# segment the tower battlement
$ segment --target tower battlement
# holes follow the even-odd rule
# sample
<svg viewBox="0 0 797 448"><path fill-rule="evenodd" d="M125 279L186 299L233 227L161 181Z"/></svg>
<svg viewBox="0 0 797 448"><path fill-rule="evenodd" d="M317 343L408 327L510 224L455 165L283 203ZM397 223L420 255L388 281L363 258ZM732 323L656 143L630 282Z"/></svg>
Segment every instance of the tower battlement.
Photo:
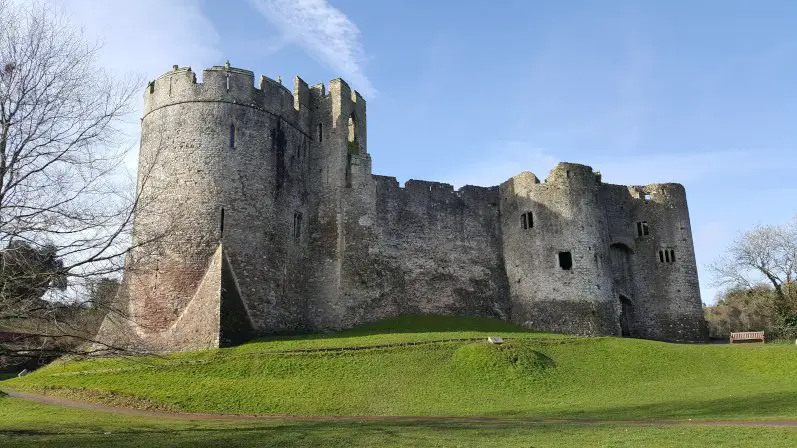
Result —
<svg viewBox="0 0 797 448"><path fill-rule="evenodd" d="M189 102L225 102L259 110L279 116L309 134L312 126L311 121L323 120L323 117L314 117L318 111L326 110L337 117L349 114L353 111L365 118L365 101L359 92L351 89L346 82L339 78L329 81L328 89L321 83L309 87L305 81L298 77L293 78L293 92L281 82L261 74L256 83L254 71L233 67L227 65L210 67L203 70L201 81L197 80L197 73L190 67L180 67L175 65L171 71L165 73L147 85L144 97L144 116L155 110L171 105Z"/></svg>

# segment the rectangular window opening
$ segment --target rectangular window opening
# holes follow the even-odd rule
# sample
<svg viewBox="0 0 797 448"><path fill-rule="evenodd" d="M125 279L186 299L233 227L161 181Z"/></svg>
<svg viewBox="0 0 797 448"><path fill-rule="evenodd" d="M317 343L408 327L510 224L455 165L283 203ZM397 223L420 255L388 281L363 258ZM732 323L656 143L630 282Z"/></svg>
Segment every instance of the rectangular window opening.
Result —
<svg viewBox="0 0 797 448"><path fill-rule="evenodd" d="M665 258L665 260L668 264L670 261L670 254L669 250L665 250L664 252Z"/></svg>
<svg viewBox="0 0 797 448"><path fill-rule="evenodd" d="M565 252L559 252L558 256L560 268L564 270L571 270L573 263L572 256L571 252L567 251Z"/></svg>
<svg viewBox="0 0 797 448"><path fill-rule="evenodd" d="M659 250L659 258L660 262L664 262L664 254L662 250Z"/></svg>
<svg viewBox="0 0 797 448"><path fill-rule="evenodd" d="M302 227L302 213L296 211L294 215L293 236L295 239L299 239L301 237Z"/></svg>
<svg viewBox="0 0 797 448"><path fill-rule="evenodd" d="M234 148L235 146L235 128L234 124L231 124L230 127L229 144L230 148Z"/></svg>
<svg viewBox="0 0 797 448"><path fill-rule="evenodd" d="M640 222L636 222L637 235L640 237L649 235L649 227L647 222L645 221L638 221Z"/></svg>
<svg viewBox="0 0 797 448"><path fill-rule="evenodd" d="M526 212L521 215L521 224L523 229L528 229L533 227L534 225L532 212Z"/></svg>
<svg viewBox="0 0 797 448"><path fill-rule="evenodd" d="M645 193L644 192L643 197L645 201L650 201L651 199L651 194L649 193Z"/></svg>

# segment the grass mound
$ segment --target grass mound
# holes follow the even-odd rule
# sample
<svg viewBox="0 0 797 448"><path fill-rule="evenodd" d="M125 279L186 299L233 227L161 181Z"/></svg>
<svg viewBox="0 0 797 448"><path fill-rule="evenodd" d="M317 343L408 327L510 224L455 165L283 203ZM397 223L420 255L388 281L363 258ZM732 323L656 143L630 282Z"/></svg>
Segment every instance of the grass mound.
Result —
<svg viewBox="0 0 797 448"><path fill-rule="evenodd" d="M498 378L507 376L528 378L529 376L543 373L548 369L555 366L555 361L547 355L535 349L534 345L525 341L513 341L499 345L480 343L473 343L462 346L455 350L452 356L453 364L462 371L485 378L485 377Z"/></svg>
<svg viewBox="0 0 797 448"><path fill-rule="evenodd" d="M797 415L797 352L794 346L756 345L735 346L674 344L621 338L582 338L536 333L498 321L444 317L415 316L380 322L333 334L263 339L233 348L155 357L114 358L54 363L27 376L2 382L4 388L47 392L98 401L108 396L133 404L140 403L191 412L304 415L513 416L618 419L639 418L792 418ZM499 346L486 343L487 335L500 335L508 342Z"/></svg>

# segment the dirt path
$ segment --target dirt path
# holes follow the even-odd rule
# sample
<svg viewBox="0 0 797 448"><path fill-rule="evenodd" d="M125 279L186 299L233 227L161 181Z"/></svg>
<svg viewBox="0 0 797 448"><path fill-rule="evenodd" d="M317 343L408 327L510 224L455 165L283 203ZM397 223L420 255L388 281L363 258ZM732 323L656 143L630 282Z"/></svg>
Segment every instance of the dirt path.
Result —
<svg viewBox="0 0 797 448"><path fill-rule="evenodd" d="M468 423L498 423L543 424L565 423L583 425L615 424L624 425L660 426L664 425L758 427L797 427L797 420L682 420L677 419L623 420L576 419L553 418L549 419L533 418L467 417L386 416L318 416L250 415L195 413L173 413L116 407L44 395L14 391L4 391L8 396L44 404L57 405L88 410L113 413L118 415L186 420L265 421L359 421L423 423L453 422Z"/></svg>

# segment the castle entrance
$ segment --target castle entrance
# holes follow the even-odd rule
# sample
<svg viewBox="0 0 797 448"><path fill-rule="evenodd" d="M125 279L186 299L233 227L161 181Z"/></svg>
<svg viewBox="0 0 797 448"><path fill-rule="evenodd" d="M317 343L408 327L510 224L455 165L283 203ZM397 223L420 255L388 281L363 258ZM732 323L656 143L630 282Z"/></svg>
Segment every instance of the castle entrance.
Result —
<svg viewBox="0 0 797 448"><path fill-rule="evenodd" d="M619 298L621 306L620 318L621 334L624 337L631 337L630 327L630 323L633 319L633 306L631 302L627 297L623 295L619 295Z"/></svg>

